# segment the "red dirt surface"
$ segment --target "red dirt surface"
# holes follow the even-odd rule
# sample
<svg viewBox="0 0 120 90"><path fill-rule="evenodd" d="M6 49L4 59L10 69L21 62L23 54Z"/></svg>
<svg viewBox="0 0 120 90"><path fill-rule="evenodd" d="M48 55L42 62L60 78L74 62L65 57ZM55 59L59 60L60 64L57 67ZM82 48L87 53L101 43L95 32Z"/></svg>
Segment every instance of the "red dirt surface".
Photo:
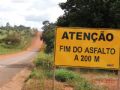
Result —
<svg viewBox="0 0 120 90"><path fill-rule="evenodd" d="M0 55L0 59L6 59L12 57L18 56L27 52L28 51L32 51L33 50L34 51L36 49L40 49L42 45L43 41L40 40L41 32L38 32L35 37L34 37L30 46L26 49L20 52L14 53L15 54L10 54Z"/></svg>
<svg viewBox="0 0 120 90"><path fill-rule="evenodd" d="M29 70L26 68L24 69L20 72L17 74L15 74L17 75L13 77L9 82L4 85L5 86L0 87L0 90L21 90L24 84L25 79L30 75L30 70Z"/></svg>
<svg viewBox="0 0 120 90"><path fill-rule="evenodd" d="M118 79L117 76L111 77L113 76L109 77L105 77L105 74L99 74L95 73L97 74L93 73L88 73L84 74L81 76L85 78L93 84L97 86L98 88L101 87L105 87L106 89L104 90L118 90L118 85L117 87L118 83Z"/></svg>
<svg viewBox="0 0 120 90"><path fill-rule="evenodd" d="M107 88L107 90L118 90L118 85L117 87L118 83L117 79L110 78L106 78L104 79L96 79L92 81L93 83L94 84L98 86L103 86Z"/></svg>

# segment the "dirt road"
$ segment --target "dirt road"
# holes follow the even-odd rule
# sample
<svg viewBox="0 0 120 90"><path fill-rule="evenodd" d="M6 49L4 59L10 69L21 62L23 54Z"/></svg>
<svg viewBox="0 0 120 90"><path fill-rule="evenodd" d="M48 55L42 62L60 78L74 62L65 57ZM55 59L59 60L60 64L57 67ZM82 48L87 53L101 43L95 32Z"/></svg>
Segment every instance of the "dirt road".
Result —
<svg viewBox="0 0 120 90"><path fill-rule="evenodd" d="M42 41L40 41L40 33L36 34L38 35L33 39L31 46L22 52L16 53L17 54L4 55L0 55L0 87L1 87L11 80L14 76L26 67L29 67L31 64L31 60L35 57L39 50L42 45Z"/></svg>

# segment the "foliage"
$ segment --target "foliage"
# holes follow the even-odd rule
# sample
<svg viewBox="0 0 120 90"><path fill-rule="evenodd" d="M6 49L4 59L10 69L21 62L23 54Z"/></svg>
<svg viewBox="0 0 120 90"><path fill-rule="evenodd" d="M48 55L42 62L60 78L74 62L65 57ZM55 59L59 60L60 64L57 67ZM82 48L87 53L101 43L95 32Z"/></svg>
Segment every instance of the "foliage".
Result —
<svg viewBox="0 0 120 90"><path fill-rule="evenodd" d="M21 90L44 90L44 82L45 80L44 71L41 69L34 68L29 76L25 81L25 83Z"/></svg>
<svg viewBox="0 0 120 90"><path fill-rule="evenodd" d="M67 83L72 86L73 86L75 90L107 90L106 87L101 86L103 87L93 85L93 84L89 82L84 78L80 77L76 77L78 78L74 78L73 80L68 80Z"/></svg>
<svg viewBox="0 0 120 90"><path fill-rule="evenodd" d="M25 81L25 83L22 89L23 90L53 90L52 83L53 85L53 81L52 80L47 78L45 75L46 71L43 70L45 69L39 69L41 68L37 69L39 68L35 68L31 73L29 77L29 79L28 77ZM61 83L56 83L55 86L55 90L64 90L64 85Z"/></svg>
<svg viewBox="0 0 120 90"><path fill-rule="evenodd" d="M104 88L100 87L98 88L86 80L85 78L81 77L79 73L76 73L70 70L64 69L57 69L55 72L55 76L56 80L63 82L66 82L76 90L104 90Z"/></svg>
<svg viewBox="0 0 120 90"><path fill-rule="evenodd" d="M20 39L20 35L17 33L14 33L7 35L7 37L3 39L4 43L7 45L13 45L13 46L17 44L20 44L21 40Z"/></svg>
<svg viewBox="0 0 120 90"><path fill-rule="evenodd" d="M60 3L59 5L64 12L65 12L64 15L59 17L57 21L57 25L60 26L64 26L69 27L67 26L77 27L75 26L80 27L97 27L102 28L100 27L105 28L120 28L120 0L66 0L68 1L64 3Z"/></svg>
<svg viewBox="0 0 120 90"><path fill-rule="evenodd" d="M69 70L65 69L57 69L55 72L55 76L56 80L63 82L66 82L67 80L71 80L76 78L77 77L79 76L75 73Z"/></svg>
<svg viewBox="0 0 120 90"><path fill-rule="evenodd" d="M47 70L51 70L53 67L53 54L45 54L44 52L40 52L38 57L37 58L34 62L36 67L40 67Z"/></svg>
<svg viewBox="0 0 120 90"><path fill-rule="evenodd" d="M35 68L36 69L33 69L29 77L30 80L32 78L37 79L44 79L44 71L40 69L41 70L39 70Z"/></svg>
<svg viewBox="0 0 120 90"><path fill-rule="evenodd" d="M94 90L92 85L86 80L83 78L79 77L77 78L72 79L74 80L69 80L68 83L72 86L74 86L74 89L77 90Z"/></svg>
<svg viewBox="0 0 120 90"><path fill-rule="evenodd" d="M53 51L54 45L54 39L55 35L54 37L55 26L57 26L53 23L49 23L48 21L44 21L43 24L45 25L41 28L44 30L42 34L43 41L44 41L46 45L46 49L45 52L47 53L51 53Z"/></svg>
<svg viewBox="0 0 120 90"><path fill-rule="evenodd" d="M30 29L30 27L27 27L22 25L16 26L15 24L14 28L12 25L11 27L9 23L6 23L6 26L1 26L0 29L0 47L1 51L0 49L0 54L4 54L9 53L14 51L12 50L16 51L14 52L19 51L27 47L30 43L32 39L32 37L36 35L37 31L36 29ZM17 50L18 49L20 50Z"/></svg>
<svg viewBox="0 0 120 90"><path fill-rule="evenodd" d="M55 79L58 81L62 81L60 82L64 85L65 84L61 82L64 82L71 86L71 88L72 86L74 90L105 90L105 89L100 87L98 88L84 78L80 76L80 73L77 73L73 71L66 69L61 69L57 67L55 71ZM32 71L28 79L26 80L28 81L32 79L39 80L41 82L45 81L44 80L48 82L49 80L51 81L53 78L53 68L52 70L53 64L53 54L47 54L44 52L40 52L37 56L36 60L34 61L35 67ZM48 85L47 83L45 86L45 88L47 88L46 85ZM55 89L58 90L63 90L61 89ZM39 87L43 87L43 83L42 86ZM49 82L50 86L51 84ZM49 88L51 90L53 89L51 89ZM50 63L52 64L49 64Z"/></svg>

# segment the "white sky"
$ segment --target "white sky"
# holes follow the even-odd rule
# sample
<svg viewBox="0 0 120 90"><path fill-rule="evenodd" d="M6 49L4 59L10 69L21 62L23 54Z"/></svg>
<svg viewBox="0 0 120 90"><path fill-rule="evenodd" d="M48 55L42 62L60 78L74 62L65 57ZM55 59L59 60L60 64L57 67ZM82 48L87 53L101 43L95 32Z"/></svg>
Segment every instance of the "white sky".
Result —
<svg viewBox="0 0 120 90"><path fill-rule="evenodd" d="M57 5L61 2L64 2L68 0L0 0L0 25L5 25L7 21L8 22L12 25L20 25L20 24L32 27L41 28L42 24L43 21L48 20L51 22L55 22L59 16L63 14L63 12L59 6Z"/></svg>

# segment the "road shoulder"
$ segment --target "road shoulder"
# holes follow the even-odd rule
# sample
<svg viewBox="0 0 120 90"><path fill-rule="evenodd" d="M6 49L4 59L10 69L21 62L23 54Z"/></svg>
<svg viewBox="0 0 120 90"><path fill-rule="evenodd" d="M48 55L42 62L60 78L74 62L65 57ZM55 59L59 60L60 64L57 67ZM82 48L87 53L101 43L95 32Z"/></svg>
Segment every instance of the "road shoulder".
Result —
<svg viewBox="0 0 120 90"><path fill-rule="evenodd" d="M0 88L0 90L21 90L24 84L24 82L28 76L29 76L31 71L27 68L24 68L24 69L20 71L20 72L16 74L16 76L12 78L9 82Z"/></svg>

